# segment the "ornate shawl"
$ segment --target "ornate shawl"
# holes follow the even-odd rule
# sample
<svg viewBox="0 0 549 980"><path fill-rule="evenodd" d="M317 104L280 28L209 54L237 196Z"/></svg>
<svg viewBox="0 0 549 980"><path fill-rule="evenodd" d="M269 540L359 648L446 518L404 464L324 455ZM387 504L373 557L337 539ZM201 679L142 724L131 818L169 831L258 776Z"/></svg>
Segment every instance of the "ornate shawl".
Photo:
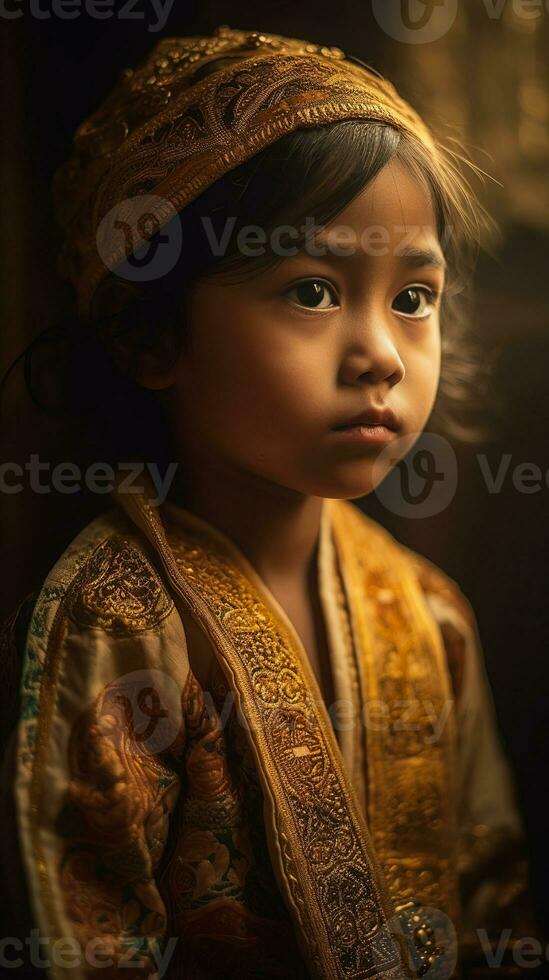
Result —
<svg viewBox="0 0 549 980"><path fill-rule="evenodd" d="M234 544L209 524L171 503L156 511L144 495L118 495L123 508L90 524L49 574L35 608L26 643L21 712L14 749L16 819L33 917L49 941L71 936L81 951L102 943L113 962L101 977L140 976L156 968L165 953L170 977L286 976L324 978L402 977L419 969L445 977L455 958L453 927L458 928L456 798L460 776L454 698L442 634L430 606L447 602L463 623L470 612L455 586L345 501L325 501L319 556L319 589L326 623L337 698L355 718L352 725L333 724L298 635L280 606ZM494 790L503 812L513 812L504 769ZM89 957L74 963L73 977L97 976ZM490 733L487 751L495 774L502 760ZM143 962L128 973L119 960L132 956ZM52 976L68 975L54 961Z"/></svg>

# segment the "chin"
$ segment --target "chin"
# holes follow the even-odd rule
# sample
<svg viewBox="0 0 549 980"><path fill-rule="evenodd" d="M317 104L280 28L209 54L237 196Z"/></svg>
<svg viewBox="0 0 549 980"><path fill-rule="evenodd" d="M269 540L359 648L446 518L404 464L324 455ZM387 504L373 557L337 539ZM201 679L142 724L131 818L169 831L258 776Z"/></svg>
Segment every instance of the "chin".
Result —
<svg viewBox="0 0 549 980"><path fill-rule="evenodd" d="M380 481L369 480L365 479L352 481L344 481L333 478L333 480L327 479L309 491L310 495L325 498L345 500L352 500L359 499L368 495L376 488Z"/></svg>
<svg viewBox="0 0 549 980"><path fill-rule="evenodd" d="M369 495L376 487L372 484L368 485L359 489L355 488L349 488L336 493L327 494L323 495L332 499L347 500L351 501L360 499Z"/></svg>
<svg viewBox="0 0 549 980"><path fill-rule="evenodd" d="M314 480L314 485L308 492L315 496L335 499L350 500L358 499L369 495L379 486L390 470L391 466L376 467L375 462L363 460L359 462L355 460L354 464L341 467L331 473L327 473L320 479Z"/></svg>

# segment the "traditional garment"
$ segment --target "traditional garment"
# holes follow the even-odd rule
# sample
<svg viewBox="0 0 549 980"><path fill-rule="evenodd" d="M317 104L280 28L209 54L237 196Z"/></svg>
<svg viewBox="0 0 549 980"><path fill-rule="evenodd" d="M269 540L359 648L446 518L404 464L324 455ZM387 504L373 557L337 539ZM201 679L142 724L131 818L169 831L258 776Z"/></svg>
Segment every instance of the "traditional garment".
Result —
<svg viewBox="0 0 549 980"><path fill-rule="evenodd" d="M303 645L290 620L245 557L219 530L172 502L153 508L146 494L117 494L117 509L87 526L48 575L36 603L25 643L20 718L11 747L13 806L32 921L49 941L72 936L80 951L91 947L99 962L82 956L70 971L50 960L52 977L97 977L98 962L105 980L154 974L162 948L168 952L167 978L403 978L413 968L443 976L452 943L437 949L436 916L461 930L472 910L484 926L482 894L470 887L471 906L463 907L459 897L460 868L470 883L478 862L472 842L493 859L521 836L506 765L499 749L472 611L456 585L426 560L408 551L348 501L324 500L318 554L318 583L336 697L336 707L325 705ZM499 861L500 891L521 889L517 866ZM127 966L132 955L142 961L142 968Z"/></svg>

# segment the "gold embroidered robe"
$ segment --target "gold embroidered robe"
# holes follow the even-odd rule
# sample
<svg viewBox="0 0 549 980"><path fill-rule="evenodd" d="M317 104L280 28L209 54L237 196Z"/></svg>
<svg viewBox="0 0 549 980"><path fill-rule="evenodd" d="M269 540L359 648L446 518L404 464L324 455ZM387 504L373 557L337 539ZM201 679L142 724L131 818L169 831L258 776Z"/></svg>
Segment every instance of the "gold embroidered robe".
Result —
<svg viewBox="0 0 549 980"><path fill-rule="evenodd" d="M444 950L438 949L425 909L435 909L460 932L471 909L482 926L491 900L469 886L469 908L460 907L459 876L474 882L476 857L521 837L505 762L497 741L473 614L456 585L427 561L410 552L348 502L324 500L318 559L318 585L328 640L336 703L326 707L299 637L285 613L241 553L217 529L170 502L155 510L144 495L118 495L119 507L88 525L48 575L34 608L25 643L20 717L7 754L13 774L13 821L32 922L49 941L51 977L116 978L155 974L172 978L400 978L439 962L449 976ZM400 933L403 926L414 951L412 960ZM72 955L60 944L66 936L75 940Z"/></svg>

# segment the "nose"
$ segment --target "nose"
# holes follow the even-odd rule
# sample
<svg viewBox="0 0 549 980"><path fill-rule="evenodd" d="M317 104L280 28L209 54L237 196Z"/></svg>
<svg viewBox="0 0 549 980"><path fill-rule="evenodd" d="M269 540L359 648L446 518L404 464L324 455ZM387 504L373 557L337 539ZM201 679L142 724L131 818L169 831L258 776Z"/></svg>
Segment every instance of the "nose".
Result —
<svg viewBox="0 0 549 980"><path fill-rule="evenodd" d="M354 329L352 338L348 341L342 357L339 374L340 383L346 385L387 382L390 387L403 380L405 375L405 367L390 330L380 319L376 319L358 331Z"/></svg>

